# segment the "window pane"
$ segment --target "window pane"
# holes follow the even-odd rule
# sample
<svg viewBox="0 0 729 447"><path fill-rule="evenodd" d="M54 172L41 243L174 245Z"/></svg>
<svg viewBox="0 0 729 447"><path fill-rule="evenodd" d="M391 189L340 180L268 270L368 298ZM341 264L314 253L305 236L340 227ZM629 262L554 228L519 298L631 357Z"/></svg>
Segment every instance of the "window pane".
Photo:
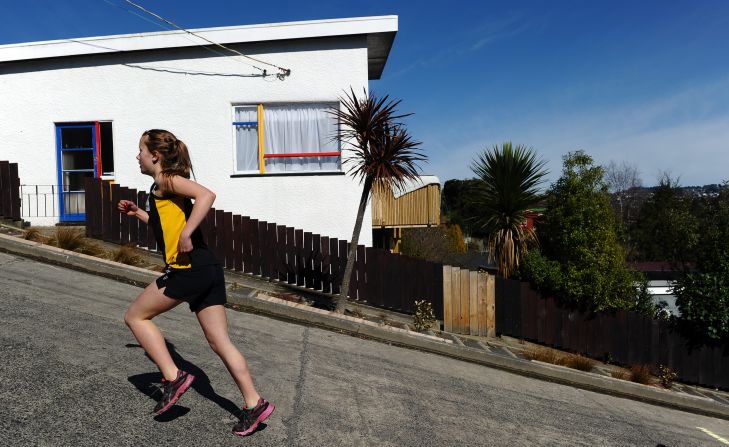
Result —
<svg viewBox="0 0 729 447"><path fill-rule="evenodd" d="M77 150L78 151L62 151L62 170L70 170L93 169L93 152L90 150L85 150L81 151Z"/></svg>
<svg viewBox="0 0 729 447"><path fill-rule="evenodd" d="M100 125L100 141L101 165L102 175L113 175L114 173L113 140L112 131L112 122L102 122Z"/></svg>
<svg viewBox="0 0 729 447"><path fill-rule="evenodd" d="M63 194L64 202L64 210L66 214L74 214L85 213L85 191L79 192L67 192Z"/></svg>
<svg viewBox="0 0 729 447"><path fill-rule="evenodd" d="M84 128L61 128L61 138L62 148L90 148L94 147L93 140L93 135L92 128L88 127Z"/></svg>
<svg viewBox="0 0 729 447"><path fill-rule="evenodd" d="M93 177L93 172L63 172L63 192L72 191L84 191L84 179L87 177Z"/></svg>
<svg viewBox="0 0 729 447"><path fill-rule="evenodd" d="M264 106L264 153L271 154L325 152L339 152L339 144L336 140L337 128L337 119L327 111L337 105L332 103L323 103L319 104L299 104ZM265 158L266 172L311 171L332 171L341 169L341 157L287 157L285 158Z"/></svg>
<svg viewBox="0 0 729 447"><path fill-rule="evenodd" d="M257 125L236 125L236 171L256 171L259 169L258 162L258 132ZM235 122L257 122L257 107L235 107Z"/></svg>

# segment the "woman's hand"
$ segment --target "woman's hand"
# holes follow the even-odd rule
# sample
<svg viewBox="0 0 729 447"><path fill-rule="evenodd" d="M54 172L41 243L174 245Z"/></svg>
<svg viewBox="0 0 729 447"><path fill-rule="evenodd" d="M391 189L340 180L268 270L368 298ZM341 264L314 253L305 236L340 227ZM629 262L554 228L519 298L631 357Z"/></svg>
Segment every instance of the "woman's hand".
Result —
<svg viewBox="0 0 729 447"><path fill-rule="evenodd" d="M137 216L137 213L139 210L138 206L134 202L127 200L120 200L118 203L118 210L122 213L126 214L127 216L132 217Z"/></svg>
<svg viewBox="0 0 729 447"><path fill-rule="evenodd" d="M192 251L193 247L190 234L189 236L183 231L180 235L178 245L178 253L186 253Z"/></svg>

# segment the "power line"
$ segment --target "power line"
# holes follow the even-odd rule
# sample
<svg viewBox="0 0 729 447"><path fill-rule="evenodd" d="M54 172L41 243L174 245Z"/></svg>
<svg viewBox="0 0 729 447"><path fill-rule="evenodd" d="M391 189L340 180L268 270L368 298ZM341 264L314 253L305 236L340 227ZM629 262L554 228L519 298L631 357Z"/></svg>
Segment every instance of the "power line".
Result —
<svg viewBox="0 0 729 447"><path fill-rule="evenodd" d="M281 72L277 75L281 78L290 75L291 70L245 55L236 50L215 42L181 27L178 25L160 16L129 0L124 0L129 4L158 19L186 33L204 40L209 43L241 56L262 64L276 68ZM265 70L253 65L253 67L261 71L266 75L266 70Z"/></svg>
<svg viewBox="0 0 729 447"><path fill-rule="evenodd" d="M108 4L116 7L136 16L141 19L156 26L161 27L166 30L171 30L173 29L162 25L158 22L152 20L132 10L125 8L122 6L109 0L103 0Z"/></svg>
<svg viewBox="0 0 729 447"><path fill-rule="evenodd" d="M247 66L248 67L253 67L260 70L258 67L230 56L221 52L211 48L207 45L199 45L199 42L195 41L185 34L181 35L187 40L216 55L228 58L233 61ZM136 16L147 22L166 30L173 30L173 28L166 26L158 21L154 21L144 16L139 14L133 10L124 7L109 0L103 0L107 3L120 9ZM268 75L264 69L263 72L262 77L273 76L275 75Z"/></svg>
<svg viewBox="0 0 729 447"><path fill-rule="evenodd" d="M209 72L197 70L189 70L181 68L177 68L151 65L146 66L126 63L122 64L123 65L131 68L135 68L160 72L164 72L178 74L211 76L238 77L259 77L263 78L277 76L277 75L263 73L259 74L239 74L231 73ZM120 53L124 51L116 48L95 44L81 40L71 38L63 39L63 40L96 48L98 48ZM228 57L226 54L222 56Z"/></svg>

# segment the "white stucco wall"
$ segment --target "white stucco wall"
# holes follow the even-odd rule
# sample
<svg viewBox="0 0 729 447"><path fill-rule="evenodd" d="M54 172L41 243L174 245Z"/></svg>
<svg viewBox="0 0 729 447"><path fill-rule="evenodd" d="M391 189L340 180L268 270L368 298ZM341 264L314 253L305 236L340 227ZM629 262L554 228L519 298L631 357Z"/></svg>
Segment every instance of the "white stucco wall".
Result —
<svg viewBox="0 0 729 447"><path fill-rule="evenodd" d="M234 153L232 105L242 103L334 101L352 86L358 93L368 86L366 37L362 36L344 37L238 45L238 51L292 69L291 75L283 81L231 75L258 72L243 63L244 59L215 56L199 48L162 50L116 55L84 56L63 59L17 62L0 65L0 158L19 163L20 182L26 185L57 185L55 123L111 120L113 124L115 179L120 185L147 190L151 179L140 174L136 159L139 135L148 128L169 129L188 145L198 181L217 193L216 208L341 239L350 239L362 188L348 176L273 176L234 178ZM371 246L371 211L367 209L359 242ZM170 70L223 73L228 75L179 74ZM36 225L52 223L57 219L24 218Z"/></svg>

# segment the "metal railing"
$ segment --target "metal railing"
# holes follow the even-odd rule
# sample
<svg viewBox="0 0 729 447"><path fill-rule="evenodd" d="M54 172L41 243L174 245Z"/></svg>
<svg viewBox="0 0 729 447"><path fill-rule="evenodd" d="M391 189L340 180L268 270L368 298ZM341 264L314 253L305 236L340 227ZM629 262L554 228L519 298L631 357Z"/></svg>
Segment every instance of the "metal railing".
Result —
<svg viewBox="0 0 729 447"><path fill-rule="evenodd" d="M21 199L21 217L60 217L60 210L59 201L63 196L63 201L65 214L81 214L85 213L85 191L64 191L57 185L20 185Z"/></svg>

